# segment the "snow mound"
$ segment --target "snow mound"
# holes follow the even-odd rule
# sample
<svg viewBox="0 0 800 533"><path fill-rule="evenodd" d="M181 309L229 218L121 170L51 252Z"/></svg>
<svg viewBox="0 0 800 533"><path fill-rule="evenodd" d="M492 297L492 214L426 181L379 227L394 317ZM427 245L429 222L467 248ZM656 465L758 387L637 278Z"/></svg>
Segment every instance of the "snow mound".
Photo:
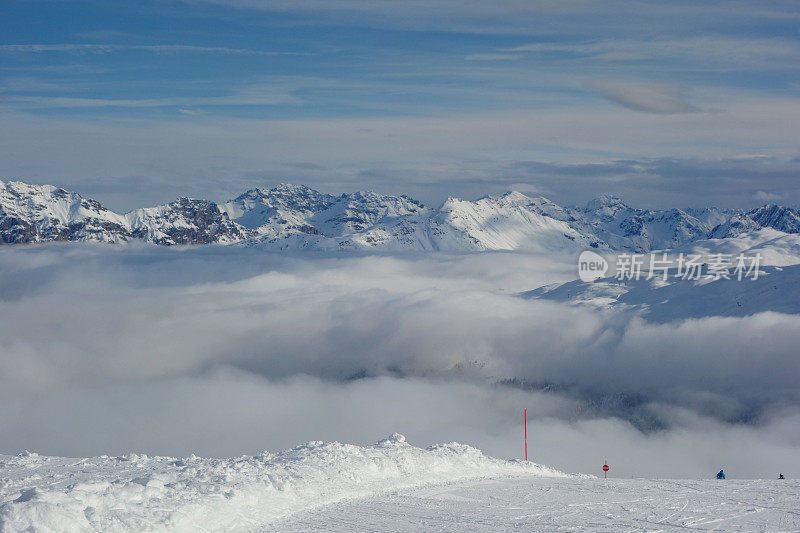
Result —
<svg viewBox="0 0 800 533"><path fill-rule="evenodd" d="M402 435L396 434L370 447L314 441L287 451L226 459L192 457L181 459L140 455L71 459L24 454L0 457L0 531L188 531L199 530L252 531L295 513L346 499L364 497L404 488L476 478L528 475L554 477L568 477L563 473L536 464L490 458L476 448L456 443L438 445L423 449L408 445Z"/></svg>

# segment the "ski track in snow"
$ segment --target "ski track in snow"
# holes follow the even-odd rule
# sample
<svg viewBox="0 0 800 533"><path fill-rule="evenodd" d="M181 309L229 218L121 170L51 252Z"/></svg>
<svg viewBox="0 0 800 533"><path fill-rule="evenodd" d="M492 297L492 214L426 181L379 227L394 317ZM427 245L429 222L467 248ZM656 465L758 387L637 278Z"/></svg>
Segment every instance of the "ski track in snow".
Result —
<svg viewBox="0 0 800 533"><path fill-rule="evenodd" d="M518 478L455 483L445 486L406 490L355 501L340 502L314 511L304 512L274 526L275 531L299 532L322 531L664 531L800 531L800 482L771 480L672 480L577 478L552 479L524 477Z"/></svg>

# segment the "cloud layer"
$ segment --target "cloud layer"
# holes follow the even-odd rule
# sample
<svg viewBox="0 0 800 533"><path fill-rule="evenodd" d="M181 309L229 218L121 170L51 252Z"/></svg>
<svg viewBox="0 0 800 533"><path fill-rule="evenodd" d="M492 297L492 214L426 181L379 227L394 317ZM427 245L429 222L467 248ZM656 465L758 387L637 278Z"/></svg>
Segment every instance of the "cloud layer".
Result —
<svg viewBox="0 0 800 533"><path fill-rule="evenodd" d="M746 318L714 318L656 325L622 315L518 298L519 291L573 277L572 258L501 254L454 256L295 256L219 248L183 250L46 246L0 250L0 336L0 399L6 407L1 415L0 452L13 453L27 449L49 454L76 455L126 452L232 455L286 447L313 438L366 443L398 430L420 445L443 440L465 440L501 456L518 456L519 412L529 409L536 459L570 470L591 470L600 451L630 474L703 476L721 460L744 476L773 475L771 471L800 457L800 400L795 387L800 368L793 351L800 340L800 317L768 313Z"/></svg>
<svg viewBox="0 0 800 533"><path fill-rule="evenodd" d="M451 194L468 198L504 192L513 184L524 183L560 204L579 204L606 192L622 195L629 203L650 207L699 206L749 207L761 203L753 195L765 190L782 195L791 206L799 200L797 146L800 142L795 124L800 118L800 108L789 101L753 101L733 113L619 113L609 102L607 110L578 109L456 118L279 121L219 120L207 115L187 116L184 121L165 126L151 121L130 121L112 125L7 114L4 121L15 134L0 145L0 176L36 183L53 183L95 198L113 209L122 211L143 205L165 203L182 194L225 201L254 186L267 186L287 181L303 183L329 193L365 189L408 195L437 204ZM573 158L548 157L545 149L556 138L572 146ZM701 144L712 136L724 147L719 156L710 156ZM754 138L782 149L766 154L750 146ZM258 98L288 98L286 91L266 87ZM633 158L604 155L638 151L645 155ZM256 97L245 92L230 98L248 100ZM747 131L732 128L742 122L750 124Z"/></svg>

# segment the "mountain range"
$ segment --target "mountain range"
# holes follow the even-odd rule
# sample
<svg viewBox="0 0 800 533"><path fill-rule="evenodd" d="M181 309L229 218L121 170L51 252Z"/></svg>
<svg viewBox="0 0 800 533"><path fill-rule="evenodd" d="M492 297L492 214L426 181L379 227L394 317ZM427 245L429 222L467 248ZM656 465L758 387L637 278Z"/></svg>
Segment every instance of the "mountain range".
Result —
<svg viewBox="0 0 800 533"><path fill-rule="evenodd" d="M472 201L450 198L436 209L404 195L396 196L366 191L337 195L326 194L302 185L282 184L270 189L254 188L225 203L183 197L165 205L143 208L120 214L109 210L97 201L54 186L0 181L0 243L13 244L64 241L118 243L141 241L158 245L233 244L271 249L346 250L478 251L491 250L563 251L587 248L640 252L677 247L710 238L724 239L769 227L783 233L800 233L800 210L771 204L747 211L715 208L653 210L631 207L615 196L603 196L582 207L562 207L547 199L513 192Z"/></svg>

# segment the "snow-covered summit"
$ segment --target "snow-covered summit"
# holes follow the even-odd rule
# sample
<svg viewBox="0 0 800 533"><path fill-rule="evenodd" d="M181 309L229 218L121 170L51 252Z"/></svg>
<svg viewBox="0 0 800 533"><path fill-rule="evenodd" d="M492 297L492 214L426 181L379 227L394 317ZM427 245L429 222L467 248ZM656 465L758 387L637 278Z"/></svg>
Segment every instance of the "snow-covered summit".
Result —
<svg viewBox="0 0 800 533"><path fill-rule="evenodd" d="M271 189L255 188L220 206L231 218L246 227L265 233L269 231L263 227L272 224L285 224L300 223L303 219L328 208L335 200L334 196L321 193L306 186L283 183Z"/></svg>
<svg viewBox="0 0 800 533"><path fill-rule="evenodd" d="M157 244L167 245L184 244L210 244L214 243L227 244L240 241L250 235L246 229L231 221L227 214L221 210L214 202L183 197L166 205L136 210L124 215L130 226L133 237Z"/></svg>
<svg viewBox="0 0 800 533"><path fill-rule="evenodd" d="M629 210L632 208L624 203L620 197L610 194L604 194L599 197L588 202L583 211L590 214L594 217L599 218L604 218L608 220L612 219L621 211Z"/></svg>
<svg viewBox="0 0 800 533"><path fill-rule="evenodd" d="M584 208L577 208L572 211L575 218L581 221L600 239L609 244L611 248L639 252L646 252L651 250L673 248L694 240L706 238L714 227L713 223L725 218L719 216L720 210L710 208L699 216L695 216L691 210L674 209L662 210L650 210L634 208L626 204L618 197L611 195L604 195L599 198L591 201Z"/></svg>
<svg viewBox="0 0 800 533"><path fill-rule="evenodd" d="M227 243L238 242L248 237L248 230L231 221L214 202L183 198L162 206L138 209L126 214L115 213L96 201L51 185L31 185L19 182L0 182L0 243L22 243L56 241L83 241L117 243L139 240L161 245Z"/></svg>
<svg viewBox="0 0 800 533"><path fill-rule="evenodd" d="M370 191L363 191L337 196L322 193L301 185L282 184L270 190L254 189L223 205L223 210L237 223L254 231L254 237L247 242L251 245L284 248L288 247L343 248L349 244L355 246L360 243L368 247L369 240L360 239L361 234L383 229L395 225L404 217L413 217L424 213L426 208L420 203L406 196L383 195Z"/></svg>
<svg viewBox="0 0 800 533"><path fill-rule="evenodd" d="M77 241L122 242L131 240L130 229L124 217L110 211L96 201L83 198L78 194L50 185L33 185L14 181L6 182L0 181L0 243L17 243L72 240Z"/></svg>
<svg viewBox="0 0 800 533"><path fill-rule="evenodd" d="M772 204L759 207L745 212L733 214L730 218L713 229L711 236L715 238L721 238L736 237L744 233L755 231L764 228L772 228L785 233L795 234L800 232L800 210Z"/></svg>
<svg viewBox="0 0 800 533"><path fill-rule="evenodd" d="M471 247L483 250L510 250L523 249L540 251L574 249L601 246L598 238L573 224L574 220L566 210L542 197L532 198L518 192L511 192L498 197L489 196L475 201L471 201L449 198L439 210L434 219L440 227L449 230L450 235L443 229L442 242L446 236L449 240L447 248L457 248L453 243L461 242L463 248Z"/></svg>

